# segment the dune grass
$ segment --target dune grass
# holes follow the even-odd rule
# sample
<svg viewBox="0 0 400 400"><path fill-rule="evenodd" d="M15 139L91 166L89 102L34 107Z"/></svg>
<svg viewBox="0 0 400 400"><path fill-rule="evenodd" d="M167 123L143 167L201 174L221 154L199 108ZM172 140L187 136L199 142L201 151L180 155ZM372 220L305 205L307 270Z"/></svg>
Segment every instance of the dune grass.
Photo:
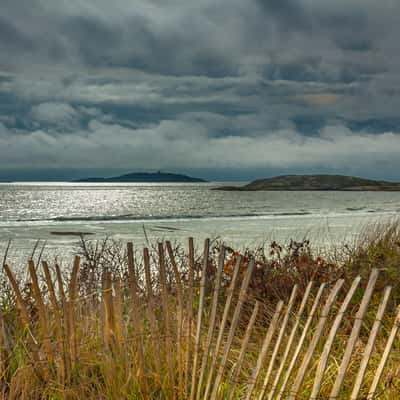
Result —
<svg viewBox="0 0 400 400"><path fill-rule="evenodd" d="M5 256L2 281L0 324L0 397L7 399L198 399L290 398L297 381L297 399L309 399L315 385L317 368L324 353L326 357L317 399L329 398L338 379L338 371L345 370L345 379L340 385L340 398L350 399L363 357L370 347L371 352L357 398L366 399L379 369L390 335L395 333L393 343L373 398L395 399L400 390L400 344L395 332L400 298L400 230L398 224L368 229L356 246L339 248L334 257L315 255L309 242L291 242L284 246L274 242L267 248L238 252L214 241L205 243L203 250L195 251L193 240L187 245L161 243L149 249L139 249L117 242L82 242L81 251L66 273L59 266L30 260L26 266L9 266ZM373 285L370 298L365 299L369 280L376 272L377 278ZM344 363L346 347L352 347L348 363ZM374 341L370 334L375 323L377 334ZM359 310L362 303L366 305L364 314ZM376 316L380 307L383 317ZM332 331L332 342L327 340Z"/></svg>

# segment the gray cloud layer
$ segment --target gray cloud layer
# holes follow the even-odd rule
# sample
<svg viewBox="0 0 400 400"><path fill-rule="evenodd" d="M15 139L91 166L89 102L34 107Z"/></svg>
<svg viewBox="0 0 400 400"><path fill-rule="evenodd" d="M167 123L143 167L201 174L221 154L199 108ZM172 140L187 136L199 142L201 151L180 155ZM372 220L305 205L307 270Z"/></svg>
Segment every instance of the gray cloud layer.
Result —
<svg viewBox="0 0 400 400"><path fill-rule="evenodd" d="M400 178L395 172L400 166L397 154L400 149L400 85L400 56L397 50L399 2L395 0L339 0L332 2L305 0L223 0L219 1L137 0L72 0L68 2L44 0L3 0L0 9L0 126L0 169L4 176L9 169L96 168L198 170L248 169L262 176L271 172L293 170L349 172L368 176Z"/></svg>

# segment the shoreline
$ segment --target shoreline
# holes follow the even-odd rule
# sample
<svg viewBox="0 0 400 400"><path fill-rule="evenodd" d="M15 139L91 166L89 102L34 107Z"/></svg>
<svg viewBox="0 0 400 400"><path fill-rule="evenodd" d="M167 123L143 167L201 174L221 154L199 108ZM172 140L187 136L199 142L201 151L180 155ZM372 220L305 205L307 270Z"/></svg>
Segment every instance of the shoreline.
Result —
<svg viewBox="0 0 400 400"><path fill-rule="evenodd" d="M91 233L84 237L92 242L106 238L123 242L132 241L136 247L147 246L149 242L154 244L165 239L184 244L189 236L194 237L197 243L201 243L206 237L217 238L232 247L242 250L249 248L256 248L268 245L274 241L284 245L291 240L300 241L304 239L310 240L312 248L324 253L333 252L336 247L347 244L352 246L366 231L375 229L379 225L399 223L399 217L392 215L385 215L371 218L359 217L349 220L348 216L329 218L306 219L302 216L282 218L273 220L265 220L266 224L260 224L259 219L235 221L211 226L208 220L191 222L190 226L180 223L171 227L171 221L155 224L127 223L111 224L114 230L110 230L110 223L102 224L72 224L57 228L60 232L52 234L56 229L55 225L33 227L26 227L15 230L11 242L10 258L14 264L20 263L31 255L32 250L38 241L41 245L46 243L43 254L44 258L50 260L57 258L67 263L79 246L80 240L78 232ZM0 241L0 256L5 248L10 237L3 237Z"/></svg>

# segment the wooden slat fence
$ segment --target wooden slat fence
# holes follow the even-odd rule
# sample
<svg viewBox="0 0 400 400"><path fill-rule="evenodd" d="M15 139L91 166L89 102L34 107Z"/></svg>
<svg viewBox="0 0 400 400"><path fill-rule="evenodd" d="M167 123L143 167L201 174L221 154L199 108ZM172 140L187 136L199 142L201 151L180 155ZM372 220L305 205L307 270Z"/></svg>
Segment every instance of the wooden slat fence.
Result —
<svg viewBox="0 0 400 400"><path fill-rule="evenodd" d="M373 268L367 281L357 276L351 283L341 279L335 282L323 283L318 287L311 280L301 294L298 285L294 286L288 303L278 299L275 304L264 304L252 294L250 284L256 264L250 259L244 267L242 258L237 259L231 275L225 273L226 252L224 246L220 247L215 274L209 279L210 241L205 240L202 258L196 258L193 239L189 239L188 255L185 260L176 257L171 242L159 243L155 250L143 249L144 277L138 277L132 242L127 245L127 276L112 276L111 271L104 271L99 301L92 301L96 296L79 291L80 258L75 258L66 293L59 266L54 270L43 260L43 281L31 259L28 264L32 293L30 300L23 293L9 265L3 266L16 299L21 325L25 328L24 345L40 379L46 382L58 381L65 389L71 382L74 368L79 370L82 349L85 344L85 334L78 325L96 316L101 320L100 332L104 354L115 357L122 352L139 383L141 398L206 400L229 399L291 399L385 399L385 391L381 384L393 350L398 344L397 337L400 326L400 307L390 326L383 326L382 322L386 315L392 289L389 285L379 294L375 289L380 270ZM0 313L1 369L5 368L6 354L15 338L7 337L6 320ZM27 304L35 304L39 317L33 321ZM386 344L377 348L377 339Z"/></svg>

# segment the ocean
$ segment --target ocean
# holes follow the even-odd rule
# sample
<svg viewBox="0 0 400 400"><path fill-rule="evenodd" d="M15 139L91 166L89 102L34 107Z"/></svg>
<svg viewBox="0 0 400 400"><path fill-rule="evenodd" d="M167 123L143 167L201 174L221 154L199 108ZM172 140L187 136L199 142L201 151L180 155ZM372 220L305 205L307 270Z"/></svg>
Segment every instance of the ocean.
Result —
<svg viewBox="0 0 400 400"><path fill-rule="evenodd" d="M38 239L46 243L45 257L68 256L75 251L79 238L71 233L86 232L89 239L110 237L133 241L139 249L149 241L165 239L184 242L192 235L200 248L204 237L221 238L229 245L241 248L259 246L272 240L283 242L308 238L314 246L322 247L345 242L353 242L368 225L387 222L396 219L400 212L400 192L342 192L336 191L290 192L230 192L210 190L215 187L233 183L168 184L50 183L37 182L33 183L0 183L0 256L11 239L9 257L28 257Z"/></svg>

